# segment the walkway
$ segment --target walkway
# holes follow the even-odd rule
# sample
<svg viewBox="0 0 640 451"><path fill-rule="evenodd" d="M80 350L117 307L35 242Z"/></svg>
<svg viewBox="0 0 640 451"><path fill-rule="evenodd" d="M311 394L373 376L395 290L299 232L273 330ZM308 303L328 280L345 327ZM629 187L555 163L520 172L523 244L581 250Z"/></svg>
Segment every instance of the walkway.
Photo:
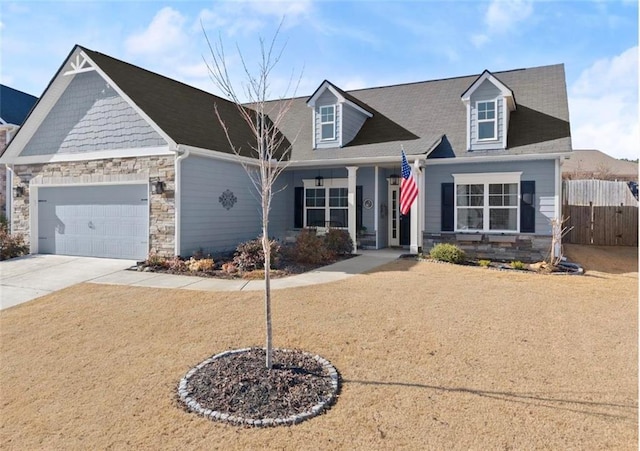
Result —
<svg viewBox="0 0 640 451"><path fill-rule="evenodd" d="M209 291L256 291L265 289L263 279L257 280L203 278L199 277L123 270L90 280L91 283L126 285L143 287L183 289ZM348 259L302 274L271 280L271 289L277 289L288 288L325 283L341 280L367 271L397 259L404 252L399 249L384 249L382 250L360 250L358 256Z"/></svg>

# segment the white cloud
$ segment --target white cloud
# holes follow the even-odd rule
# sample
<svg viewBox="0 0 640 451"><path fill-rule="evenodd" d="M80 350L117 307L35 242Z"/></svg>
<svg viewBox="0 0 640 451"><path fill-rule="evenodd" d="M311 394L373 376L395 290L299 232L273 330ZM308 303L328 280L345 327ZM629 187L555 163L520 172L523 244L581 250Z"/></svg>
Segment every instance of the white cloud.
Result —
<svg viewBox="0 0 640 451"><path fill-rule="evenodd" d="M148 55L165 54L172 49L177 49L183 46L188 39L184 29L186 19L177 11L170 7L164 7L155 16L147 28L142 32L129 36L125 42L126 51L132 54L144 54Z"/></svg>
<svg viewBox="0 0 640 451"><path fill-rule="evenodd" d="M506 34L518 29L519 24L530 18L533 13L533 5L532 0L492 0L487 9L484 18L484 23L487 29L482 33L477 33L471 36L471 43L477 48L483 47L486 44L491 41L494 36Z"/></svg>
<svg viewBox="0 0 640 451"><path fill-rule="evenodd" d="M638 47L635 46L614 57L600 60L582 72L578 79L569 89L569 102L572 127L572 140L574 149L597 149L617 158L637 159L640 154L640 128L638 114Z"/></svg>

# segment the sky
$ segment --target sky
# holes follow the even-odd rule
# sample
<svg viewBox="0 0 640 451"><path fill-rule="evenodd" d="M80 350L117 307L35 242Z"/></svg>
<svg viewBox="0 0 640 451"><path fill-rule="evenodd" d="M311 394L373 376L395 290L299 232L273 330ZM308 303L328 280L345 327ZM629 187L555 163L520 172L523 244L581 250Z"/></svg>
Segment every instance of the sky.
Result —
<svg viewBox="0 0 640 451"><path fill-rule="evenodd" d="M205 62L211 59L205 36L224 47L231 78L240 84L246 80L238 53L239 49L251 73L255 73L261 41L270 45L280 24L274 48L283 52L270 78L272 98L311 95L325 78L345 90L479 74L486 69L492 72L561 63L565 64L573 149L598 149L616 158L638 159L640 152L640 132L638 98L638 0L617 0L543 1L539 0L421 1L340 1L336 0L266 1L229 0L225 1L23 1L0 1L0 83L39 97L76 43L83 46L219 95L209 76Z"/></svg>

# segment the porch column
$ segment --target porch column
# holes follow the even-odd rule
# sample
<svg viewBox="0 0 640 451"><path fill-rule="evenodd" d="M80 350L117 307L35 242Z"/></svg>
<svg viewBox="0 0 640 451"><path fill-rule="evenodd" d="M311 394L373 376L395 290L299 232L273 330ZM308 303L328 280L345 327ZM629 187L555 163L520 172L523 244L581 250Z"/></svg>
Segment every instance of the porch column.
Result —
<svg viewBox="0 0 640 451"><path fill-rule="evenodd" d="M357 252L356 219L356 172L359 167L353 166L346 167L348 174L348 228L349 234L353 242L353 253Z"/></svg>
<svg viewBox="0 0 640 451"><path fill-rule="evenodd" d="M412 254L418 254L422 249L422 221L421 217L423 213L424 198L423 187L424 183L423 178L423 173L419 164L419 160L415 160L414 164L413 173L418 189L418 194L411 208L411 213L410 252Z"/></svg>

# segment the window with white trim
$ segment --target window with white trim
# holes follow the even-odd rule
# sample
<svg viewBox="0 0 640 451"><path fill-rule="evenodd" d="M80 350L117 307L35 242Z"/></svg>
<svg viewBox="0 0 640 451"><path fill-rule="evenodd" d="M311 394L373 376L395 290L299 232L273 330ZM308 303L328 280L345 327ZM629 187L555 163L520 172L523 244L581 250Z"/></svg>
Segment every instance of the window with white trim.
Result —
<svg viewBox="0 0 640 451"><path fill-rule="evenodd" d="M315 179L304 180L305 187L304 218L304 227L321 227L348 228L348 194L347 179L324 179L324 187L314 187Z"/></svg>
<svg viewBox="0 0 640 451"><path fill-rule="evenodd" d="M455 231L508 232L519 232L519 224L520 172L514 173L459 174L454 174L455 184Z"/></svg>
<svg viewBox="0 0 640 451"><path fill-rule="evenodd" d="M481 102L477 102L477 128L478 140L493 140L497 139L496 101L483 101Z"/></svg>
<svg viewBox="0 0 640 451"><path fill-rule="evenodd" d="M335 105L330 105L328 106L322 106L319 108L320 122L320 140L335 140Z"/></svg>

